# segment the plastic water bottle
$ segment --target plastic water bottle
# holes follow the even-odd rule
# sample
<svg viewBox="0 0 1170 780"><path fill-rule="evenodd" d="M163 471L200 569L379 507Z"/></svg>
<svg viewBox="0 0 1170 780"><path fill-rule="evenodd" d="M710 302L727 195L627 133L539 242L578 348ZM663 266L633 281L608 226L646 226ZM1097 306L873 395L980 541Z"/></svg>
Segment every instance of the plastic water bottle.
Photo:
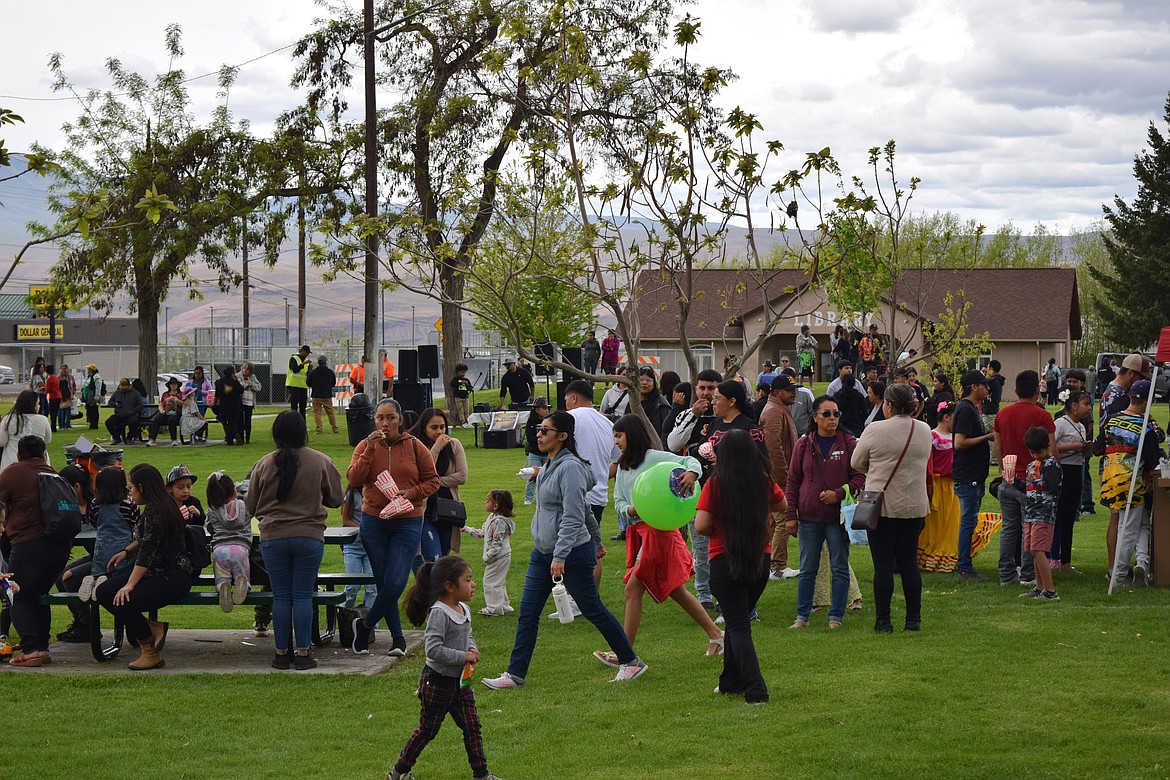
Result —
<svg viewBox="0 0 1170 780"><path fill-rule="evenodd" d="M0 592L2 592L4 602L10 607L13 605L13 600L14 596L11 583L6 579L0 580Z"/></svg>
<svg viewBox="0 0 1170 780"><path fill-rule="evenodd" d="M570 596L563 582L563 577L553 577L554 585L552 589L552 594L558 618L561 623L569 623L573 622L574 618Z"/></svg>

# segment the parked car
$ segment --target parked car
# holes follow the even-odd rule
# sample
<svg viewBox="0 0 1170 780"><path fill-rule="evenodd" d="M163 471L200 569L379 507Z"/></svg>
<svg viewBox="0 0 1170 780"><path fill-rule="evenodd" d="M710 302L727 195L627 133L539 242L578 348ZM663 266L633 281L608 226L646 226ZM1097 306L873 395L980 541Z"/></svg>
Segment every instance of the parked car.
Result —
<svg viewBox="0 0 1170 780"><path fill-rule="evenodd" d="M1094 398L1100 398L1111 378L1112 371L1109 367L1110 360L1114 358L1119 366L1129 353L1107 353L1103 352L1097 354L1094 363L1094 368L1089 374L1090 387ZM1159 370L1154 389L1154 399L1160 401L1170 397L1170 370L1163 365ZM1144 355L1153 363L1155 359L1154 353L1148 352Z"/></svg>
<svg viewBox="0 0 1170 780"><path fill-rule="evenodd" d="M11 367L0 365L0 384L14 384L14 372Z"/></svg>

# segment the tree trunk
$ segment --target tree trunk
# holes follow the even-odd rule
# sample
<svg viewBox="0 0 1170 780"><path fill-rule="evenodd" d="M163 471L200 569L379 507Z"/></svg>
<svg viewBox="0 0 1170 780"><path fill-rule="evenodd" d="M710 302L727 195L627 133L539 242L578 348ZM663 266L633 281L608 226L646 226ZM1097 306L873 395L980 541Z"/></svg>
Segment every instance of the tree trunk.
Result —
<svg viewBox="0 0 1170 780"><path fill-rule="evenodd" d="M455 377L455 366L463 361L463 350L462 309L457 303L441 302L442 328L441 339L443 350L442 373L440 380L444 388L451 377ZM456 274L444 267L442 271L441 283L446 301L462 301L464 292L464 279L462 275Z"/></svg>
<svg viewBox="0 0 1170 780"><path fill-rule="evenodd" d="M157 329L157 323L160 304L160 293L143 289L137 305L138 333L139 342L138 375L152 395L156 392L159 341Z"/></svg>

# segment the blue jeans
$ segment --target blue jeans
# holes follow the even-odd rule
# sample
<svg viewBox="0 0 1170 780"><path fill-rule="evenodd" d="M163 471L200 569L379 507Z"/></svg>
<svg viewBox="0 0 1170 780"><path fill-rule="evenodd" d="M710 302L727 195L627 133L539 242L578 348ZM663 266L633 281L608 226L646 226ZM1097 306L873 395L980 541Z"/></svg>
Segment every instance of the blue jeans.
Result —
<svg viewBox="0 0 1170 780"><path fill-rule="evenodd" d="M355 542L342 546L342 552L345 571L348 574L373 574L369 559L360 536ZM363 586L358 584L351 584L344 587L345 599L342 605L348 608L354 608L357 604L357 598L360 591L364 588L363 606L370 608L377 596L377 587L373 583Z"/></svg>
<svg viewBox="0 0 1170 780"><path fill-rule="evenodd" d="M696 532L693 518L689 523L689 532L693 554L695 573L694 579L696 596L700 602L711 603L713 599L710 587L710 576L709 541L708 537Z"/></svg>
<svg viewBox="0 0 1170 780"><path fill-rule="evenodd" d="M422 524L422 517L386 520L362 511L360 515L360 532L377 585L377 596L365 620L366 625L372 627L380 620L385 618L393 637L399 637L403 634L398 606L398 600L405 588L411 573L411 567L420 543Z"/></svg>
<svg viewBox="0 0 1170 780"><path fill-rule="evenodd" d="M984 482L961 482L955 481L953 488L960 505L961 516L958 543L958 551L957 572L970 573L974 572L971 554L973 535L977 524L978 514L985 489Z"/></svg>
<svg viewBox="0 0 1170 780"><path fill-rule="evenodd" d="M71 429L71 420L72 406L68 408L59 408L57 422L58 429Z"/></svg>
<svg viewBox="0 0 1170 780"><path fill-rule="evenodd" d="M632 663L636 656L622 626L601 601L593 576L597 550L591 540L572 549L565 560L564 584L582 612L582 616L597 628L622 665ZM550 569L554 556L533 550L531 554L521 598L517 631L508 669L509 674L520 681L526 677L536 643L538 627L553 586Z"/></svg>
<svg viewBox="0 0 1170 780"><path fill-rule="evenodd" d="M273 595L272 611L275 649L279 652L287 652L290 627L295 635L295 645L297 650L307 650L311 642L311 626L313 618L312 596L316 588L316 580L324 550L323 541L310 537L290 537L261 541L261 548Z"/></svg>
<svg viewBox="0 0 1170 780"><path fill-rule="evenodd" d="M828 615L830 620L841 621L844 616L849 584L849 540L844 526L836 522L825 523L802 522L797 526L800 552L800 573L797 586L797 619L808 621L812 610L816 579L818 573L822 547L827 543L832 574L831 585L831 604Z"/></svg>
<svg viewBox="0 0 1170 780"><path fill-rule="evenodd" d="M547 456L542 454L536 454L528 453L526 457L526 465L529 467L536 467L543 466L547 460ZM526 482L525 489L525 502L531 502L534 498L535 484L535 480Z"/></svg>

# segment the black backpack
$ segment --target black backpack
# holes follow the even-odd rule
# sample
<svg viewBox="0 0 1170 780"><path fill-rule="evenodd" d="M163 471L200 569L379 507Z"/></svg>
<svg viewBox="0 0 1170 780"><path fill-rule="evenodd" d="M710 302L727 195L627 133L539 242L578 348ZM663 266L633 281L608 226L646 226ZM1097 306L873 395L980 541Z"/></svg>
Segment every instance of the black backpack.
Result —
<svg viewBox="0 0 1170 780"><path fill-rule="evenodd" d="M80 530L83 518L74 489L67 481L57 473L38 473L38 488L44 533L46 537L59 542L71 542Z"/></svg>
<svg viewBox="0 0 1170 780"><path fill-rule="evenodd" d="M192 575L199 575L202 570L211 565L211 557L208 545L208 539L203 527L199 525L190 524L185 526L186 538L186 550L192 566Z"/></svg>

